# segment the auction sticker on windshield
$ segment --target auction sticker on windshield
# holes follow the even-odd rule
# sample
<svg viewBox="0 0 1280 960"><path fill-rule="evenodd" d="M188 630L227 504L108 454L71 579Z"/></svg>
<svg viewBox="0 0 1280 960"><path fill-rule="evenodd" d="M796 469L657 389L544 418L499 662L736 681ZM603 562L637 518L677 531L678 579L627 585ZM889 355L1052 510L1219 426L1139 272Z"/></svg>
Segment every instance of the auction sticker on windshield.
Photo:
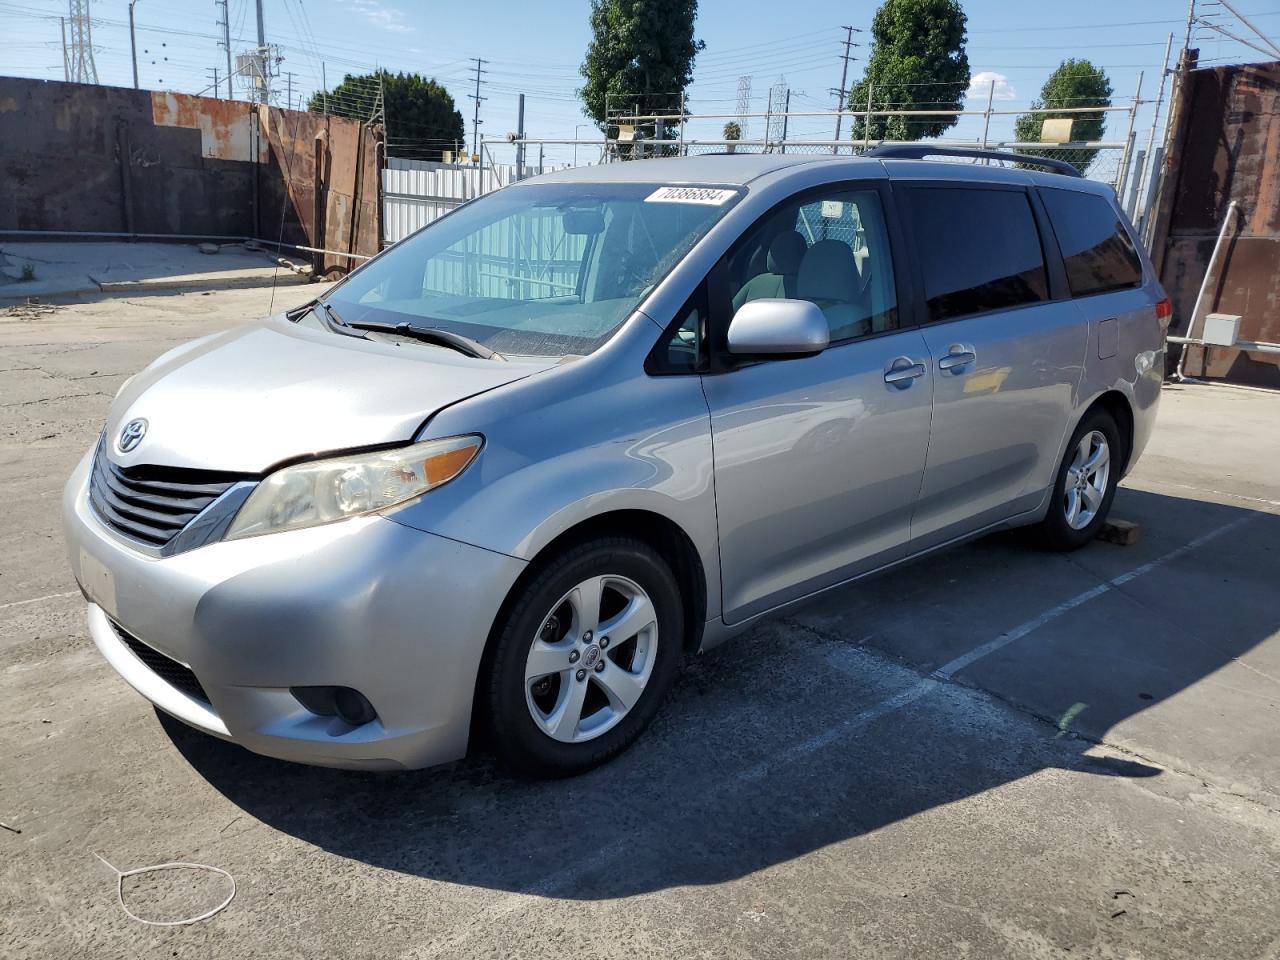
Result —
<svg viewBox="0 0 1280 960"><path fill-rule="evenodd" d="M736 195L734 190L712 188L694 187L661 187L645 198L645 202L665 202L713 205L719 206L729 202Z"/></svg>

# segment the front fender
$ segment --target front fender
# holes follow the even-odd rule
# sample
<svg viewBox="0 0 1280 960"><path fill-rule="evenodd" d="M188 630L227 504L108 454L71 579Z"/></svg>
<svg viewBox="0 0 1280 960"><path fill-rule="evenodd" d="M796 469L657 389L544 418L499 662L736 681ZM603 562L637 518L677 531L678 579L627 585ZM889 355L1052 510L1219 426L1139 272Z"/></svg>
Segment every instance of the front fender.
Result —
<svg viewBox="0 0 1280 960"><path fill-rule="evenodd" d="M423 438L479 432L487 438L482 454L460 478L392 514L395 520L428 532L530 561L554 539L580 523L615 511L648 511L668 519L684 531L700 556L708 586L707 617L720 615L719 567L709 414L698 377L650 377L642 373L628 378L567 376L567 368L475 397L444 410L427 425Z"/></svg>

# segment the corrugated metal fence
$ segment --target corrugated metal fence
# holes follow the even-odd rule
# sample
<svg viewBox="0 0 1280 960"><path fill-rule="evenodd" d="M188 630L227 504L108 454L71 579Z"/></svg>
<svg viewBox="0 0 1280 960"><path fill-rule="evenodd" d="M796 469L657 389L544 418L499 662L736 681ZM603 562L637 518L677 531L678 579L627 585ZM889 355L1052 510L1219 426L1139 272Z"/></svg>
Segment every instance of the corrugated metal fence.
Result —
<svg viewBox="0 0 1280 960"><path fill-rule="evenodd" d="M466 166L388 157L383 172L384 241L389 244L399 240L470 199L512 183L516 180L515 167L507 165Z"/></svg>
<svg viewBox="0 0 1280 960"><path fill-rule="evenodd" d="M408 235L470 199L506 186L519 180L516 165L489 163L466 166L427 161L389 157L382 172L384 243L390 244ZM526 178L556 168L525 165L524 172Z"/></svg>
<svg viewBox="0 0 1280 960"><path fill-rule="evenodd" d="M429 289L463 291L475 296L532 299L562 296L575 290L587 237L565 233L560 217L548 209L546 217L524 216L517 221L500 219L471 235L464 244L429 261L424 285ZM459 166L441 163L388 157L383 176L384 242L394 243L474 197L506 186L518 180L514 165Z"/></svg>

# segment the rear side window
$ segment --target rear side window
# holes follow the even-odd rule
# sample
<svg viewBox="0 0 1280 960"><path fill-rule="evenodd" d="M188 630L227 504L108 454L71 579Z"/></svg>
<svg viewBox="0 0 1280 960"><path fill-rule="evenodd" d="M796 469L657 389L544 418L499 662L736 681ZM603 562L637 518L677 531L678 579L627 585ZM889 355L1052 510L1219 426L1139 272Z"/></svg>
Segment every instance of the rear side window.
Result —
<svg viewBox="0 0 1280 960"><path fill-rule="evenodd" d="M1110 202L1104 197L1061 189L1043 188L1040 192L1061 248L1072 295L1078 297L1113 290L1140 286L1142 281L1141 261L1131 239Z"/></svg>
<svg viewBox="0 0 1280 960"><path fill-rule="evenodd" d="M1038 230L1027 194L1021 191L949 188L917 188L910 191L910 216L922 270L929 317L932 322L1039 302L1049 299L1047 276Z"/></svg>

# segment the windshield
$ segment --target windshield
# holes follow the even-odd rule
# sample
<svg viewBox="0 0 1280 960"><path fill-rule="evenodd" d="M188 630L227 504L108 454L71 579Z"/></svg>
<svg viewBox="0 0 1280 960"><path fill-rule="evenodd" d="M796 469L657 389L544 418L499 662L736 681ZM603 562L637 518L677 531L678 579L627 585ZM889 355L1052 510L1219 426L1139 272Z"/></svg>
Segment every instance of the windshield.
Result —
<svg viewBox="0 0 1280 960"><path fill-rule="evenodd" d="M461 334L500 354L554 357L588 354L605 342L656 284L739 198L736 190L717 188L662 187L651 183L533 185L498 191L473 201L407 239L338 286L325 301L348 324L373 322L432 327Z"/></svg>

